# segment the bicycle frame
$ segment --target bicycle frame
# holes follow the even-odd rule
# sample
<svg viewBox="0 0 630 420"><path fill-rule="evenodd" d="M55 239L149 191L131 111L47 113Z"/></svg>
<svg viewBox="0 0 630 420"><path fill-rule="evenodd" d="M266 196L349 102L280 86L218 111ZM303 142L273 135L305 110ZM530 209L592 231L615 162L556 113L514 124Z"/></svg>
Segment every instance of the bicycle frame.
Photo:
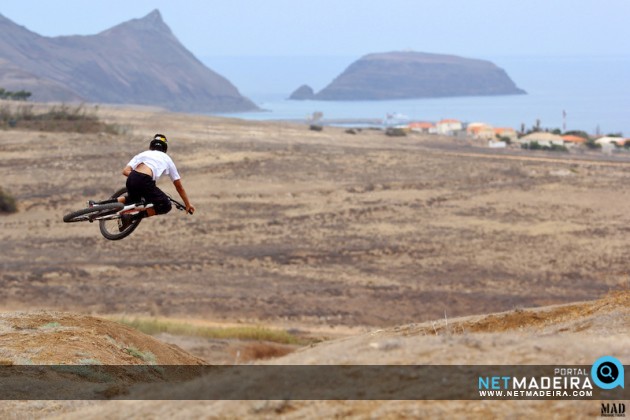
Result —
<svg viewBox="0 0 630 420"><path fill-rule="evenodd" d="M114 214L119 217L124 214L133 214L154 207L152 203L148 203L150 204L139 204L141 205L135 204L127 205L122 209L116 213ZM103 218L107 218L109 216L103 216ZM95 219L98 220L100 219Z"/></svg>
<svg viewBox="0 0 630 420"><path fill-rule="evenodd" d="M147 203L143 200L139 202L126 205L118 201L120 197L126 197L127 188L121 188L112 195L109 199L97 204L93 204L85 208L71 212L63 216L63 221L67 223L82 222L88 221L91 223L98 220L101 233L106 239L113 240L119 240L124 238L131 234L137 227L142 219L139 217L123 218L123 216L130 215L134 215L155 207L153 203ZM166 196L175 207L179 210L185 210L186 206L175 200L167 194Z"/></svg>
<svg viewBox="0 0 630 420"><path fill-rule="evenodd" d="M100 216L90 219L91 222L95 221L106 220L110 220L120 218L124 214L133 214L155 207L152 203L143 204L145 203L135 203L133 204L125 205L122 209L114 213ZM185 210L186 206L171 197L167 193L167 196L169 199L175 206L179 210Z"/></svg>

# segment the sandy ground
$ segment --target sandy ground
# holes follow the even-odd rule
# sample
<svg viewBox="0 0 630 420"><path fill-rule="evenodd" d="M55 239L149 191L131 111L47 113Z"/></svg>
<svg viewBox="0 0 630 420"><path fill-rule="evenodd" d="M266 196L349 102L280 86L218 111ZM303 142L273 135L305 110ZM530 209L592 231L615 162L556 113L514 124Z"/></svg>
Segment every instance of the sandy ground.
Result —
<svg viewBox="0 0 630 420"><path fill-rule="evenodd" d="M329 341L305 348L286 356L262 363L280 367L294 365L405 365L409 364L456 365L515 365L588 366L594 362L593 354L615 354L621 361L630 359L630 293L616 292L596 301L500 313L405 325ZM268 418L280 416L284 418L377 418L424 417L508 418L520 417L591 418L600 414L600 401L490 401L310 401L288 400L252 401L203 401L212 388L244 383L237 395L244 395L248 387L267 382L268 377L254 378L240 376L227 382L219 381L211 374L169 387L168 394L174 401L156 401L153 390L133 384L142 378L124 378L116 391L132 401L67 401L45 402L8 401L0 404L0 413L71 419L96 418ZM39 313L34 315L18 314L3 317L3 326L31 341L32 346L24 347L24 342L6 340L1 345L10 351L26 353L47 337L69 331L84 340L75 342L71 351L64 345L47 359L53 363L70 359L80 350L102 359L111 354L112 342L134 342L145 352L153 351L163 363L165 350L171 357L170 362L197 363L197 359L187 358L175 349L122 327L96 318L55 313ZM386 384L394 392L402 392L410 386L433 389L433 382L422 377L422 385L410 384L397 376L380 377L379 385ZM120 355L119 363L126 363L129 356L118 346L113 347ZM89 377L80 377L88 389L97 381ZM52 321L60 325L43 327L40 323ZM322 377L314 383L326 382L328 378Z"/></svg>
<svg viewBox="0 0 630 420"><path fill-rule="evenodd" d="M549 154L516 150L494 151L445 137L414 135L393 139L370 129L352 135L331 127L315 133L303 125L251 122L162 112L155 110L100 107L98 115L121 128L121 135L0 131L0 175L2 186L18 198L20 213L0 216L0 308L4 311L69 311L81 314L135 314L200 321L258 323L289 329L322 331L332 337L352 331L371 331L452 318L597 299L612 291L628 290L630 280L626 258L626 236L630 222L630 188L626 184L630 161L625 155L610 157L587 153ZM132 155L144 149L154 132L164 133L197 212L193 217L177 212L144 221L130 238L113 243L101 237L95 224L63 224L62 215L82 207L87 199L105 198L125 182L120 172ZM576 347L575 363L586 363L600 355L596 348L599 335L584 337L557 330L546 346L554 351L519 353L518 338L502 332L480 340L482 348L497 340L515 347L504 363L563 362L563 349ZM380 405L368 402L359 404L331 403L331 415L379 415ZM258 409L246 404L243 413L272 416L278 413L312 416L313 412L272 404ZM449 338L432 337L426 359L410 353L410 363L436 363ZM558 417L566 406L578 406L577 414L599 410L591 403L561 402ZM392 418L399 411L413 417L416 407L403 405L381 413ZM481 359L457 352L448 363L478 363ZM439 415L442 404L419 403L420 410ZM479 417L499 410L491 403L478 405ZM394 363L377 350L374 363ZM160 186L174 194L175 189L165 180ZM458 348L467 337L458 335L453 343ZM628 351L607 341L613 351ZM173 341L184 349L186 338ZM349 360L359 360L359 356L348 353ZM522 405L506 403L512 410Z"/></svg>
<svg viewBox="0 0 630 420"><path fill-rule="evenodd" d="M606 162L598 158L514 153L510 158L445 138L410 136L398 140L370 130L352 136L332 127L316 134L304 126L246 122L172 114L101 109L101 114L127 130L120 136L40 133L12 131L0 132L0 173L4 186L18 198L21 212L0 218L1 280L0 305L9 310L44 309L188 317L230 321L266 321L298 326L305 324L383 327L438 318L592 299L629 285L625 256L626 235L630 222L628 185L624 182L630 167L625 161ZM62 214L82 207L88 198L103 198L125 183L119 172L133 154L144 149L153 132L164 132L171 138L171 155L178 165L186 188L199 212L189 217L180 212L145 221L130 239L111 243L100 236L97 225L62 223ZM166 180L160 185L171 193L175 190Z"/></svg>

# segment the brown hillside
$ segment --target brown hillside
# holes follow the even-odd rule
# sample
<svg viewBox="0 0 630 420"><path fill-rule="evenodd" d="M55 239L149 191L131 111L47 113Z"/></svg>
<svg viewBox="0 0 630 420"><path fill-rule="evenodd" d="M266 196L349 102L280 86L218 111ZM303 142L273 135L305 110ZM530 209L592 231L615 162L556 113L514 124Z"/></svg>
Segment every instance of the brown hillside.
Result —
<svg viewBox="0 0 630 420"><path fill-rule="evenodd" d="M19 312L0 314L0 355L2 364L25 365L31 364L40 365L145 365L149 364L166 365L181 365L202 364L201 360L188 354L176 346L165 344L132 328L110 321L86 315L57 312L38 311L33 313Z"/></svg>
<svg viewBox="0 0 630 420"><path fill-rule="evenodd" d="M597 301L534 309L521 310L475 318L470 317L450 320L439 320L422 324L387 329L335 340L308 348L264 364L289 365L332 364L346 365L359 364L426 364L513 365L517 364L586 365L593 363L595 355L613 354L624 362L630 359L630 337L626 334L630 327L630 292L612 293ZM283 418L354 418L377 417L392 418L421 417L444 418L453 413L466 413L468 418L504 418L508 412L511 417L530 417L542 412L561 418L589 417L599 414L599 401L327 401L120 401L113 403L94 403L93 407L80 409L72 413L64 412L63 418L77 419L95 416L111 418L145 418L213 416L219 418L270 418L281 414ZM185 400L201 398L208 385L207 378L199 378L173 389L173 396ZM130 395L139 399L152 395L139 389ZM382 378L395 384L398 378Z"/></svg>

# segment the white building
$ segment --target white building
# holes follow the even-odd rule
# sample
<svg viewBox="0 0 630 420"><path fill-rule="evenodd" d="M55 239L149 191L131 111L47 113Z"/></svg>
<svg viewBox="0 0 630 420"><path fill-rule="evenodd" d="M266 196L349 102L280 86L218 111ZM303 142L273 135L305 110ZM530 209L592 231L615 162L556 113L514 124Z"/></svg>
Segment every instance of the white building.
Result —
<svg viewBox="0 0 630 420"><path fill-rule="evenodd" d="M535 142L542 146L547 147L551 147L552 145L563 146L564 144L564 140L561 136L546 132L535 132L518 139L519 144L529 144Z"/></svg>
<svg viewBox="0 0 630 420"><path fill-rule="evenodd" d="M608 144L614 144L618 146L623 147L627 139L619 137L610 137L606 136L598 139L594 142L597 144L603 145Z"/></svg>
<svg viewBox="0 0 630 420"><path fill-rule="evenodd" d="M467 125L466 130L468 136L474 139L491 140L495 140L495 133L494 129L491 125L484 123L478 122L474 122L476 123L471 123Z"/></svg>
<svg viewBox="0 0 630 420"><path fill-rule="evenodd" d="M453 135L457 132L462 130L463 127L461 122L459 120L451 119L443 119L436 124L436 130L437 134L449 135Z"/></svg>

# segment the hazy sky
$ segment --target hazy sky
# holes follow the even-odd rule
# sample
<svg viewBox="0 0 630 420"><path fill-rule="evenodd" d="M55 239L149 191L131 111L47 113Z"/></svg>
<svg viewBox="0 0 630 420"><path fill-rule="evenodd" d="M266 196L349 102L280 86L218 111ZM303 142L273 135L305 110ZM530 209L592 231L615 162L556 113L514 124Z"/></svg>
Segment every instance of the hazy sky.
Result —
<svg viewBox="0 0 630 420"><path fill-rule="evenodd" d="M387 0L383 1L357 0L122 0L74 0L52 1L30 0L1 0L0 14L41 35L49 36L94 34L127 20L143 17L154 9L159 9L165 21L184 45L198 57L234 55L290 56L331 55L360 56L367 53L409 49L417 51L457 54L467 56L485 56L503 54L630 54L630 0Z"/></svg>

